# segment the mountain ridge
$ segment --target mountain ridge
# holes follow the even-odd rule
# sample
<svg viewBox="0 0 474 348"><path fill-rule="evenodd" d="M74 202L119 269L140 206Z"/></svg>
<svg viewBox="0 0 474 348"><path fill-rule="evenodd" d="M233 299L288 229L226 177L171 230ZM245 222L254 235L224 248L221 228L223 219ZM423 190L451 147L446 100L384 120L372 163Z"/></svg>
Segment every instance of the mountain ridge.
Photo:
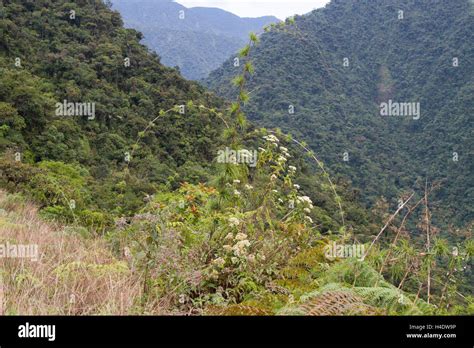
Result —
<svg viewBox="0 0 474 348"><path fill-rule="evenodd" d="M206 77L209 72L216 68L230 55L235 53L246 44L249 32L262 32L265 25L279 21L276 17L268 16L253 18L242 18L230 12L218 8L196 7L188 8L170 0L158 3L145 0L132 1L128 0L113 0L113 8L121 12L127 26L140 30L144 35L144 42L161 56L162 61L165 65L173 67L178 66L182 74L189 79L198 80Z"/></svg>

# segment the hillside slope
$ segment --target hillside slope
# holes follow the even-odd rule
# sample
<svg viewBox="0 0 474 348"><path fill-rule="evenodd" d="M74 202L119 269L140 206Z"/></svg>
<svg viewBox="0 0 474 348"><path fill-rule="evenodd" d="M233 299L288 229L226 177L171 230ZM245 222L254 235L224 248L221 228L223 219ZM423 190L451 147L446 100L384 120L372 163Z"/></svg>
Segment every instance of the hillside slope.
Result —
<svg viewBox="0 0 474 348"><path fill-rule="evenodd" d="M144 35L144 43L159 54L162 59L163 64L173 67L178 66L182 74L188 79L197 80L207 77L210 72L217 68L232 54L236 52L247 43L249 32L262 32L265 25L280 21L275 17L269 16L257 18L241 18L233 14L217 8L205 8L201 7L187 8L170 0L151 1L147 0L113 0L114 6L122 15L127 26L141 31Z"/></svg>
<svg viewBox="0 0 474 348"><path fill-rule="evenodd" d="M147 289L143 284L142 260L126 246L120 254L115 253L108 240L88 233L87 229L76 226L66 226L46 221L38 215L38 207L18 194L10 195L0 191L0 246L23 248L27 253L0 257L0 315L186 315L193 314L216 315L296 315L317 316L340 315L413 315L441 313L448 314L441 309L427 303L416 295L400 289L388 282L368 262L352 259L327 260L326 240L300 251L286 261L286 266L279 271L280 275L273 281L250 291L243 286L257 287L249 278L243 278L233 291L230 287L216 292L209 290L200 299L194 291L203 291L210 282L216 281L215 276L205 272L216 270L216 261L203 268L187 268L198 266L199 262L194 253L179 255L180 242L173 238L173 232L163 238L164 248L153 255L160 258L161 263L149 269L153 274L154 282L161 282ZM456 293L467 301L467 305L457 305L451 309L451 314L472 314L474 310L472 298ZM182 281L176 285L166 274L163 278L163 270L181 272L175 275ZM233 298L241 292L249 292L241 303L234 303ZM190 300L193 296L204 305L193 305ZM259 255L268 254L267 248L260 250ZM265 268L265 263L259 260L260 266ZM222 276L228 268L220 270ZM161 219L161 215L156 213L155 218Z"/></svg>
<svg viewBox="0 0 474 348"><path fill-rule="evenodd" d="M231 107L196 84L186 81L175 71L161 65L158 57L139 44L141 33L123 28L120 15L98 0L58 1L2 1L0 28L5 35L0 36L0 190L0 210L0 278L6 306L0 306L8 314L222 314L308 314L312 315L449 314L472 313L472 271L469 267L474 250L470 229L453 230L448 241L438 234L439 229L431 221L431 184L424 192L425 199L417 202L412 193L403 196L404 201L396 213L382 201L369 212L358 204L358 192L345 183L331 177L318 157L301 142L275 129L259 129L247 122L242 108L249 97L245 85L253 70L251 63L242 66L236 79L241 90ZM35 261L9 252L23 243L39 246ZM240 52L240 59L251 58L259 39L251 34L248 47ZM424 211L422 220L412 212Z"/></svg>
<svg viewBox="0 0 474 348"><path fill-rule="evenodd" d="M121 315L133 313L134 302L141 292L137 275L132 272L126 259L121 260L114 256L102 238L91 238L83 228L65 226L45 221L38 216L38 206L27 201L19 195L9 195L0 190L0 244L17 245L24 246L29 253L24 257L1 258L0 263L0 315L103 315L108 314Z"/></svg>
<svg viewBox="0 0 474 348"><path fill-rule="evenodd" d="M402 191L425 185L425 181L443 180L442 187L436 195L444 222L465 223L473 220L473 150L474 70L472 62L474 58L474 37L473 3L466 0L409 2L387 0L367 1L339 0L311 13L273 28L262 36L262 42L253 55L256 73L249 82L252 97L246 110L250 119L260 125L279 128L307 141L329 166L332 173L349 179L361 192L367 203L373 202L382 194L395 205ZM206 84L224 97L236 92L228 85L235 71L232 57L208 78ZM414 107L412 115L388 116L381 115L381 104L411 103ZM420 113L416 115L416 106L420 106Z"/></svg>
<svg viewBox="0 0 474 348"><path fill-rule="evenodd" d="M94 198L84 193L71 194L80 209L94 202L104 209L117 212L130 212L142 205L145 194L152 194L158 187L177 188L182 181L196 182L209 179L209 169L220 141L223 124L215 122L216 115L209 110L223 103L198 85L183 79L177 71L163 66L156 55L151 54L139 41L142 35L134 30L124 29L120 15L112 11L100 1L79 1L72 3L66 1L4 2L1 11L0 27L3 33L0 37L0 102L1 124L0 151L8 154L12 161L17 153L23 165L50 161L45 166L58 173L65 169L67 178L79 178L85 188L92 186L97 193ZM49 192L40 198L44 201L61 201L63 196L50 181ZM17 177L15 186L31 182L34 171L25 169L23 178ZM72 114L58 112L57 104L73 103ZM61 169L54 162L63 162L75 168ZM122 182L130 178L129 186L123 187ZM90 115L82 115L81 111L95 111ZM82 105L91 106L90 110L82 109ZM47 185L43 180L37 187Z"/></svg>

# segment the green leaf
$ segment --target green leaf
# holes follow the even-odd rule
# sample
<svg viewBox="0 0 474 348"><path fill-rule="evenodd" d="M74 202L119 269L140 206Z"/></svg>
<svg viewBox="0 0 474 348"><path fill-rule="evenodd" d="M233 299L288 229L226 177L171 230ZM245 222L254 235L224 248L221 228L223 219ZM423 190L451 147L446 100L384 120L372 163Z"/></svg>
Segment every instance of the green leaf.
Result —
<svg viewBox="0 0 474 348"><path fill-rule="evenodd" d="M253 43L258 43L259 40L257 35L255 33L251 32L249 35L250 39Z"/></svg>
<svg viewBox="0 0 474 348"><path fill-rule="evenodd" d="M249 54L250 50L250 46L248 45L247 45L239 51L239 55L242 57L247 57Z"/></svg>

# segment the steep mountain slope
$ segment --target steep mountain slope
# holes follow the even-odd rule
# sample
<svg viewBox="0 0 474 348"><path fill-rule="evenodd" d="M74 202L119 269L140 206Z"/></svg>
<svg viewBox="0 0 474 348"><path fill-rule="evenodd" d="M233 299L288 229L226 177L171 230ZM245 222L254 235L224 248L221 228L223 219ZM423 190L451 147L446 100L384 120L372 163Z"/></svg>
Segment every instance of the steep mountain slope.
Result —
<svg viewBox="0 0 474 348"><path fill-rule="evenodd" d="M474 70L472 62L474 58L474 32L473 3L466 0L444 1L419 1L413 2L385 0L369 1L340 0L334 1L324 8L274 27L262 36L262 43L253 54L256 73L248 84L252 97L247 109L250 119L261 125L281 128L308 142L330 167L332 173L346 177L362 190L362 194L369 203L382 194L396 205L401 191L425 185L425 181L443 180L442 187L437 194L445 221L461 223L474 219L473 162L472 113L474 109ZM218 93L225 96L234 92L228 85L235 71L232 56L223 66L212 73L206 83ZM390 102L395 103L414 103L413 115L385 116L381 114L381 104ZM421 113L416 115L417 102Z"/></svg>
<svg viewBox="0 0 474 348"><path fill-rule="evenodd" d="M11 154L11 159L16 152L22 165L50 161L62 162L77 166L77 176L97 184L95 197L100 200L103 208L124 212L141 206L144 193L151 194L157 187L177 188L182 181L206 180L209 176L208 168L217 151L223 123L215 123L216 116L208 110L222 103L196 84L185 80L174 70L161 65L157 56L152 54L139 41L142 35L134 30L124 29L120 15L106 7L101 1L54 2L50 1L22 2L4 1L1 8L0 63L0 111L1 115L0 150ZM65 102L77 105L90 103L95 109L92 117L74 113L58 113L57 103ZM78 208L82 207L92 198L82 194L75 198ZM120 183L130 175L133 183L121 188ZM183 112L163 112L184 104ZM138 137L144 146L135 145ZM25 168L25 175L34 173ZM31 179L27 176L21 179L27 182ZM149 123L160 115L156 123ZM48 192L48 198L55 194ZM201 104L207 108L197 108Z"/></svg>
<svg viewBox="0 0 474 348"><path fill-rule="evenodd" d="M161 0L157 1L147 0L114 0L113 5L122 15L127 26L139 30L144 34L144 43L159 54L162 59L163 64L173 67L178 66L184 77L197 80L205 77L248 41L248 33L253 32L262 32L265 25L280 21L275 17L269 16L257 18L241 18L231 13L215 8L187 8L170 0Z"/></svg>

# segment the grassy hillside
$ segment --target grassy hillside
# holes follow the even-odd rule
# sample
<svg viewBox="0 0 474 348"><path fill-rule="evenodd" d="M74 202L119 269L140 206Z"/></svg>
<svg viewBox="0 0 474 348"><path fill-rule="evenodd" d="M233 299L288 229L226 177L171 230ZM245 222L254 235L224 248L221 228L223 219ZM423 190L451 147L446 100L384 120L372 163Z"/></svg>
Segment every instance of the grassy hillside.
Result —
<svg viewBox="0 0 474 348"><path fill-rule="evenodd" d="M209 263L199 255L201 247L194 247L184 254L180 251L182 247L178 232L180 228L170 215L150 214L135 218L134 233L143 233L136 229L138 225L143 226L166 217L168 226L177 226L160 236L160 242L153 251L153 257L133 253L127 246L122 253L115 253L103 237L91 236L85 228L46 222L38 216L38 207L18 195L10 195L0 192L0 242L5 243L37 246L37 260L25 258L2 259L0 271L0 315L135 315L139 314L170 315L369 315L472 314L474 310L472 298L467 297L467 305L452 305L466 296L450 289L449 311L427 302L416 295L400 289L384 279L370 263L351 259L337 259L329 261L325 255L328 240L321 240L311 247L306 246L287 260L276 276L271 277L269 272L276 272L270 261L264 262L264 255L272 257L271 245L279 245L279 251L288 256L286 247L275 241L276 235L267 234L265 243L258 248L257 260L249 259L248 264L226 265L226 258L218 258ZM269 280L263 288L249 278L253 272ZM143 258L154 261L143 274ZM285 233L297 233L290 230Z"/></svg>
<svg viewBox="0 0 474 348"><path fill-rule="evenodd" d="M10 195L0 192L0 233L1 243L7 241L11 244L35 245L38 253L37 260L15 258L2 260L1 266L0 303L0 315L74 315L107 314L120 315L134 313L134 301L140 294L139 277L133 274L126 260L122 260L113 255L103 239L87 237L87 230L76 227L68 227L56 223L46 222L38 216L38 207L18 195Z"/></svg>

